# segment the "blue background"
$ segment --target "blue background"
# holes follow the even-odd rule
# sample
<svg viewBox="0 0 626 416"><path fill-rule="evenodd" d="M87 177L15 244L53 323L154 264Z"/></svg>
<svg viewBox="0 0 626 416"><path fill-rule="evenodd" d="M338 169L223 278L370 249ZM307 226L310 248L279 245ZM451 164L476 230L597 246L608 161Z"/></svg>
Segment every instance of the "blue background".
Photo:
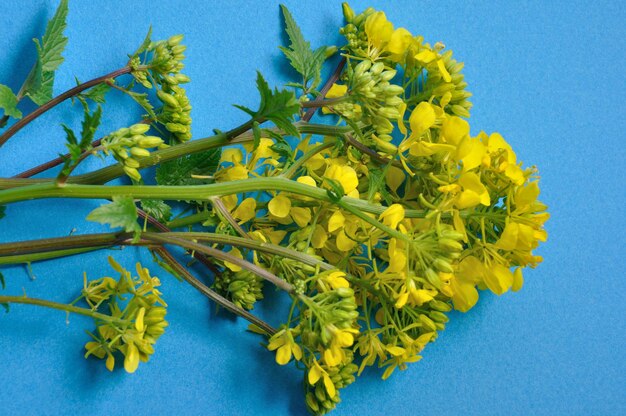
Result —
<svg viewBox="0 0 626 416"><path fill-rule="evenodd" d="M445 332L424 353L424 360L383 383L377 370L370 371L342 393L343 402L334 414L459 415L626 415L626 347L624 259L624 171L626 14L620 2L519 2L373 1L352 6L359 10L369 5L386 10L389 20L433 42L442 40L466 66L465 73L474 102L471 120L473 134L482 129L503 133L525 163L539 166L543 201L550 205L549 240L539 251L546 261L527 274L522 292L496 297L485 293L470 314L454 314ZM0 314L0 414L192 414L279 415L304 413L300 373L292 366L278 367L253 334L244 332L245 323L214 312L208 301L188 286L162 274L171 327L157 344L155 357L131 376L118 369L111 375L100 361L83 359L81 355L90 321L73 315L66 326L64 314L27 306L14 306L8 315ZM187 64L196 138L208 135L213 128L227 129L246 119L231 103L255 106L254 71L259 68L272 84L286 81L290 74L276 46L283 40L277 2L132 1L72 1L70 6L66 59L57 76L56 94L72 86L74 74L84 81L123 66L152 23L156 40L181 32L186 34ZM0 18L0 81L17 90L35 58L32 37L40 37L58 1L4 1ZM106 230L99 225L85 222L83 217L102 201L57 200L11 204L0 226L0 242ZM83 269L93 278L110 273L103 252L34 264L35 281L30 281L24 267L2 269L9 283L6 292L69 302L81 289ZM66 104L41 117L0 149L0 176L7 177L64 151L60 120L77 127L80 112ZM313 46L340 42L337 29L342 21L340 1L289 1L285 1ZM117 129L138 119L140 112L124 98L112 93L101 132ZM129 268L137 260L152 263L146 251L126 249L112 253ZM265 317L277 325L282 315L264 309ZM102 161L86 162L85 169L98 168ZM25 113L34 107L22 103Z"/></svg>

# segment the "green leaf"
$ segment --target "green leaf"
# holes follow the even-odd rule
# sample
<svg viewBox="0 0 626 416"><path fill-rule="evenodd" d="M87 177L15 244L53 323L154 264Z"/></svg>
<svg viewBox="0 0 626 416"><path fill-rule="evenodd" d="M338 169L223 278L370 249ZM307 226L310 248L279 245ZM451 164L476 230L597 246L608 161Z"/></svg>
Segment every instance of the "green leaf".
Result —
<svg viewBox="0 0 626 416"><path fill-rule="evenodd" d="M132 59L138 56L142 53L146 51L150 45L152 41L151 42L152 27L150 26L146 36L144 40L137 50L132 54L131 59Z"/></svg>
<svg viewBox="0 0 626 416"><path fill-rule="evenodd" d="M2 289L5 289L6 288L5 279L2 273L0 271L0 284L2 287Z"/></svg>
<svg viewBox="0 0 626 416"><path fill-rule="evenodd" d="M45 33L41 41L35 39L38 56L37 62L29 74L24 85L25 95L29 96L36 104L41 105L50 100L52 96L54 77L54 71L60 66L64 59L62 53L69 39L63 35L63 33L67 25L66 21L68 13L68 0L61 0L56 12L52 19L48 22Z"/></svg>
<svg viewBox="0 0 626 416"><path fill-rule="evenodd" d="M53 96L54 72L41 72L41 70L37 70L37 64L28 77L24 87L25 93L32 101L38 105L42 105L51 100Z"/></svg>
<svg viewBox="0 0 626 416"><path fill-rule="evenodd" d="M150 216L155 218L160 222L166 222L170 219L172 214L170 206L161 200L141 200L141 206L142 210L146 212Z"/></svg>
<svg viewBox="0 0 626 416"><path fill-rule="evenodd" d="M69 157L65 159L63 168L59 176L60 177L68 175L71 171L80 161L82 155L91 149L91 144L101 120L102 109L99 104L92 114L87 105L83 100L84 116L82 123L81 139L79 141L72 129L62 123L63 128L66 133L67 146L69 153Z"/></svg>
<svg viewBox="0 0 626 416"><path fill-rule="evenodd" d="M319 84L321 77L321 69L326 57L326 47L321 47L314 51L311 48L309 42L305 40L300 30L288 9L283 5L280 6L284 17L285 24L285 28L291 43L289 48L283 47L279 47L288 59L295 70L303 76L303 84L301 87L305 89L314 88ZM310 80L313 81L311 85L307 85Z"/></svg>
<svg viewBox="0 0 626 416"><path fill-rule="evenodd" d="M253 117L255 121L261 122L265 120L271 121L288 135L300 137L298 130L293 126L294 116L300 109L300 105L292 91L275 89L272 91L260 72L257 71L257 87L260 94L260 102L259 109L255 111L243 106L236 105L234 106L249 114Z"/></svg>
<svg viewBox="0 0 626 416"><path fill-rule="evenodd" d="M126 231L135 233L136 239L141 231L141 228L137 221L138 217L137 208L131 196L120 196L114 197L112 202L101 206L95 209L87 216L87 220L104 224L109 224L112 228L121 227Z"/></svg>
<svg viewBox="0 0 626 416"><path fill-rule="evenodd" d="M35 40L37 45L38 53L41 64L41 68L43 72L53 72L60 66L64 59L62 53L69 39L63 35L63 33L67 25L66 21L68 13L68 0L61 0L56 12L52 19L48 23L41 44Z"/></svg>
<svg viewBox="0 0 626 416"><path fill-rule="evenodd" d="M10 88L4 85L0 84L0 109L3 109L5 116L12 117L18 119L22 117L21 111L16 108L18 103L18 99Z"/></svg>
<svg viewBox="0 0 626 416"><path fill-rule="evenodd" d="M0 219L4 218L5 214L5 208L4 206L0 206Z"/></svg>
<svg viewBox="0 0 626 416"><path fill-rule="evenodd" d="M213 181L210 179L193 178L192 175L206 176L210 176L214 174L220 161L221 153L221 149L212 149L206 151L190 155L160 164L156 172L156 180L159 185L177 186L206 184Z"/></svg>
<svg viewBox="0 0 626 416"><path fill-rule="evenodd" d="M124 89L124 92L129 95L132 99L144 109L152 120L156 120L158 115L154 112L154 108L150 102L148 98L148 93L138 93L128 90Z"/></svg>
<svg viewBox="0 0 626 416"><path fill-rule="evenodd" d="M88 99L96 103L101 104L105 103L105 95L110 91L111 87L105 83L101 83L80 94L78 98Z"/></svg>

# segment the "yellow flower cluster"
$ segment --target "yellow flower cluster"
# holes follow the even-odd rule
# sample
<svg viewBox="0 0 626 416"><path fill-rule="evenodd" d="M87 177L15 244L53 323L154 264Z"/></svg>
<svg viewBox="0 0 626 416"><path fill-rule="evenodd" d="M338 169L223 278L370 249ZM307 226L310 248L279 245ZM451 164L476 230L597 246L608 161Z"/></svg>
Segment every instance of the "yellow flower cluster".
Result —
<svg viewBox="0 0 626 416"><path fill-rule="evenodd" d="M289 157L277 151L278 140L271 134L252 144L225 149L214 179L218 182L239 181L254 177L286 178L314 191L324 190L331 200L315 198L312 192L267 191L222 196L225 207L247 237L266 243L279 244L336 267L325 272L297 261L232 248L230 253L252 261L294 285L293 306L288 322L269 341L268 348L276 353L276 362L284 365L294 358L306 365L307 406L317 415L331 410L339 400L339 389L353 382L355 374L374 364L384 368L383 379L421 358L421 352L445 327L451 308L466 312L476 304L481 289L500 295L523 285L522 268L537 265L542 259L532 251L548 237L542 226L548 218L545 205L538 201L539 191L536 169L524 167L511 147L499 133L471 135L468 118L470 105L461 72L463 65L453 60L440 43L432 47L402 28L395 29L382 12L369 9L358 16L344 5L347 24L342 30L349 42L343 49L348 60L347 68L330 91L324 113L338 115L354 132L318 140L305 136L294 147ZM243 280L235 285L241 293L260 293L260 281L252 279L247 287ZM216 232L233 233L232 227L219 225ZM251 308L258 296L249 296L246 307ZM237 273L236 266L225 262L224 268Z"/></svg>
<svg viewBox="0 0 626 416"><path fill-rule="evenodd" d="M94 311L105 310L114 319L107 321L96 321L97 329L96 334L90 334L94 340L85 344L86 356L92 355L105 361L107 369L113 371L117 354L124 355L124 369L130 373L135 372L140 362L147 362L154 351L153 345L164 332L168 324L164 318L166 314L166 304L161 298L157 287L161 285L158 278L150 276L149 272L138 263L136 267L137 277L132 277L130 273L109 256L109 263L120 275L118 281L108 276L88 283L86 277L82 296Z"/></svg>

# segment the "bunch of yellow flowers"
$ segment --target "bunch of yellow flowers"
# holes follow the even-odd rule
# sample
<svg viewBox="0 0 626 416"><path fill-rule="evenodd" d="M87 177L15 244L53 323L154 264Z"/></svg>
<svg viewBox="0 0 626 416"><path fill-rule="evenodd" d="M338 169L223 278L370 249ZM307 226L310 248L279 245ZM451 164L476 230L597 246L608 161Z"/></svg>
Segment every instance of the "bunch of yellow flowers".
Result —
<svg viewBox="0 0 626 416"><path fill-rule="evenodd" d="M287 170L285 160L275 150L276 139L264 136L256 145L224 149L215 181L242 180L253 177L287 177L302 184L326 190L338 200L328 202L286 191L276 191L264 202L252 195L222 197L224 204L247 238L277 245L286 240L290 248L336 267L324 272L310 266L254 254L254 262L292 283L297 288L288 322L270 340L268 348L275 352L279 365L294 359L305 364L308 408L315 413L326 413L340 400L338 390L354 380L354 374L375 363L384 368L383 379L421 358L420 352L445 327L450 309L466 312L477 303L480 289L500 294L523 287L522 268L539 264L542 258L531 253L547 236L542 224L549 218L545 205L538 201L539 190L535 168L524 168L509 145L499 133L471 135L467 120L471 106L459 62L440 44L430 45L404 28L395 29L383 12L369 9L358 15L344 4L345 26L341 31L349 41L342 49L348 67L326 95L324 113L334 115L355 130L342 142L330 137L318 142L310 136L298 143L294 154L299 166ZM375 213L355 209L359 201L379 208ZM231 253L244 259L253 254L233 248ZM258 293L259 280L251 280L251 293ZM246 306L252 309L254 299L248 295ZM237 274L237 267L226 263L225 267ZM240 292L245 283L237 283L234 294Z"/></svg>

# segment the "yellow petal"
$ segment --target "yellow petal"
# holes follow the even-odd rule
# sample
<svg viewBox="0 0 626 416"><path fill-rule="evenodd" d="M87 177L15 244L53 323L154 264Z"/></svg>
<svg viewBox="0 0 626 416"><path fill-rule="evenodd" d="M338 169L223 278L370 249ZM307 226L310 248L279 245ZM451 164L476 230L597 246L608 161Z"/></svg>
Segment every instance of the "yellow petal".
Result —
<svg viewBox="0 0 626 416"><path fill-rule="evenodd" d="M341 212L342 211L335 211L331 216L328 221L328 231L332 233L333 232L343 227L345 223L345 218Z"/></svg>
<svg viewBox="0 0 626 416"><path fill-rule="evenodd" d="M495 244L496 247L505 250L514 250L517 244L518 237L519 231L519 226L517 223L510 221L505 227L499 239Z"/></svg>
<svg viewBox="0 0 626 416"><path fill-rule="evenodd" d="M336 243L338 250L346 252L352 250L356 245L357 243L353 240L348 237L344 231L345 230L341 230L337 236L336 239Z"/></svg>
<svg viewBox="0 0 626 416"><path fill-rule="evenodd" d="M399 28L394 30L392 34L386 47L386 49L391 55L391 59L396 62L401 62L403 56L409 47L411 43L412 39L412 35L407 29L403 28Z"/></svg>
<svg viewBox="0 0 626 416"><path fill-rule="evenodd" d="M334 83L326 94L326 98L337 98L342 97L347 94L348 86L346 85L339 85L341 84Z"/></svg>
<svg viewBox="0 0 626 416"><path fill-rule="evenodd" d="M134 343L128 343L125 355L124 366L125 370L129 373L133 373L137 370L139 363L139 352L137 348Z"/></svg>
<svg viewBox="0 0 626 416"><path fill-rule="evenodd" d="M396 307L394 308L400 309L406 304L409 296L409 293L407 292L402 292L398 297L394 306Z"/></svg>
<svg viewBox="0 0 626 416"><path fill-rule="evenodd" d="M115 364L115 359L113 355L109 354L107 357L105 364L106 368L110 371L113 371Z"/></svg>
<svg viewBox="0 0 626 416"><path fill-rule="evenodd" d="M297 178L297 182L311 186L316 187L317 185L315 179L310 176L302 176Z"/></svg>
<svg viewBox="0 0 626 416"><path fill-rule="evenodd" d="M469 283L464 283L460 282L453 278L451 282L451 287L453 291L452 301L455 308L456 309L462 312L466 312L470 309L477 303L478 299L478 293L474 285Z"/></svg>
<svg viewBox="0 0 626 416"><path fill-rule="evenodd" d="M507 291L512 286L514 278L510 270L506 267L498 263L496 263L487 268L484 277L484 281L488 288L494 293L498 295L501 295Z"/></svg>
<svg viewBox="0 0 626 416"><path fill-rule="evenodd" d="M324 373L323 376L323 383L328 395L332 398L336 396L336 389L332 381L328 375L328 374Z"/></svg>
<svg viewBox="0 0 626 416"><path fill-rule="evenodd" d="M428 49L424 49L414 56L415 59L421 62L426 64L431 62L435 59L437 58L437 54L434 52Z"/></svg>
<svg viewBox="0 0 626 416"><path fill-rule="evenodd" d="M378 11L368 16L365 23L365 31L367 35L369 43L380 50L382 50L383 46L389 41L393 32L393 24L387 20L385 13L381 11Z"/></svg>
<svg viewBox="0 0 626 416"><path fill-rule="evenodd" d="M402 356L406 351L404 348L396 346L386 346L385 348L391 355L396 356Z"/></svg>
<svg viewBox="0 0 626 416"><path fill-rule="evenodd" d="M141 307L138 312L136 318L135 322L135 326L136 330L140 332L144 330L144 325L145 307Z"/></svg>
<svg viewBox="0 0 626 416"><path fill-rule="evenodd" d="M443 80L446 82L451 82L451 77L445 66L445 65L442 59L438 59L437 63L439 71L442 76Z"/></svg>
<svg viewBox="0 0 626 416"><path fill-rule="evenodd" d="M405 215L405 210L403 206L399 204L393 204L387 208L383 213L381 213L379 218L383 223L383 224L388 226L394 229L398 226L399 222L403 220Z"/></svg>
<svg viewBox="0 0 626 416"><path fill-rule="evenodd" d="M238 265L227 261L224 261L224 265L229 269L234 272L237 272L242 270L241 266ZM241 253L239 249L233 247L228 254L229 254L235 257L243 259L242 253Z"/></svg>
<svg viewBox="0 0 626 416"><path fill-rule="evenodd" d="M412 131L411 136L420 135L426 130L433 126L436 120L436 114L431 104L427 102L420 102L412 112L409 120L410 126Z"/></svg>
<svg viewBox="0 0 626 416"><path fill-rule="evenodd" d="M458 145L465 136L469 134L470 128L469 123L465 120L459 117L455 116L449 116L443 123L440 132L441 138L447 142L454 145Z"/></svg>
<svg viewBox="0 0 626 416"><path fill-rule="evenodd" d="M268 209L271 214L279 218L284 218L288 216L291 208L291 203L290 199L280 194L270 200L268 204Z"/></svg>
<svg viewBox="0 0 626 416"><path fill-rule="evenodd" d="M234 217L240 220L244 223L250 220L256 216L256 199L250 197L243 200L235 210L233 213Z"/></svg>
<svg viewBox="0 0 626 416"><path fill-rule="evenodd" d="M291 216L294 221L297 225L301 227L305 227L310 222L311 218L311 212L309 208L301 207L293 207L290 211Z"/></svg>
<svg viewBox="0 0 626 416"><path fill-rule="evenodd" d="M309 370L307 376L308 381L310 385L315 385L322 375L322 371L318 364L316 362Z"/></svg>
<svg viewBox="0 0 626 416"><path fill-rule="evenodd" d="M311 240L312 246L317 249L318 249L322 248L325 244L328 238L328 236L324 229L321 225L317 224L313 232L313 234Z"/></svg>
<svg viewBox="0 0 626 416"><path fill-rule="evenodd" d="M278 365L284 365L288 363L291 359L292 354L291 347L288 343L285 344L278 348L275 359Z"/></svg>

